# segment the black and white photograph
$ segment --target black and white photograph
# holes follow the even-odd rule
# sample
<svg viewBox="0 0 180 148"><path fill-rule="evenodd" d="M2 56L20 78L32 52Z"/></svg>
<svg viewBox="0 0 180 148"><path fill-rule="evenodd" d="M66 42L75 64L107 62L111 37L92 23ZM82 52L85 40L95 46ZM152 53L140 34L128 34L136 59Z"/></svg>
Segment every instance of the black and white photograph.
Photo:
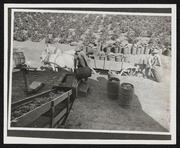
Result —
<svg viewBox="0 0 180 148"><path fill-rule="evenodd" d="M4 67L5 71L4 76L5 87L4 92L4 131L7 144L9 135L10 137L9 143L16 143L16 139L27 138L33 138L29 142L37 138L42 138L33 143L39 143L43 140L46 143L44 139L48 138L58 144L58 139L64 139L65 144L69 140L96 140L100 143L115 140L112 144L135 143L163 143L176 144L176 138L176 41L176 4L122 5L76 5L72 6L66 5L23 5L17 4L11 5L5 4L5 28L4 37L5 41L4 54Z"/></svg>

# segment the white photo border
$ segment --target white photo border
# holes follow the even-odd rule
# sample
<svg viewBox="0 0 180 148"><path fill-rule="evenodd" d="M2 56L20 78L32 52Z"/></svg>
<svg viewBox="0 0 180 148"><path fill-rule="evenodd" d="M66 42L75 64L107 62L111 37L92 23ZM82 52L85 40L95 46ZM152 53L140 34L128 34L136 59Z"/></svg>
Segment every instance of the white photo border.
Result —
<svg viewBox="0 0 180 148"><path fill-rule="evenodd" d="M11 99L9 99L7 94L8 90L7 82L8 78L8 63L9 65L8 56L8 40L9 42L8 33L8 23L9 25L8 18L8 9L10 8L12 9L11 22L11 56L12 58L13 40L13 12L18 11L28 12L33 11L38 12L40 11L56 13L64 12L69 13L88 13L99 14L103 13L112 14L135 15L164 16L171 16L172 24L171 28L172 36L172 49L177 49L176 46L176 5L174 4L168 5L170 4L160 4L162 5L156 4L148 5L142 4L132 5L128 4L128 5L123 4L119 5L89 5L85 4L69 5L63 4L59 5L49 4L51 5L41 4L5 4L4 7L4 40L4 97L4 139L6 143L25 143L26 140L28 144L33 142L36 143L41 143L43 140L43 143L52 143L57 144L61 143L66 144L72 143L85 144L92 144L92 141L99 143L114 144L135 144L135 140L89 140L72 140L64 139L60 142L61 141L55 139L39 138L36 140L34 140L38 138L8 137L8 130L19 131L56 131L60 132L61 131L66 132L64 131L73 132L90 132L109 133L132 134L144 134L163 135L167 135L167 136L171 135L171 140L147 140L149 141L142 140L138 140L138 144L142 143L147 144L157 143L164 144L174 144L176 141L176 111L174 108L176 105L176 50L172 50L172 60L171 65L172 66L171 75L171 117L170 132L147 132L125 131L117 131L95 130L80 130L72 129L74 130L66 129L60 129L28 128L14 128L10 127L10 121L8 121L7 116L8 115L10 120L10 109ZM99 8L97 7L106 8L171 8L172 12L171 14L157 13L146 13L118 12L105 12L83 11L51 10L37 10L39 9L31 10L34 8L67 8L65 7L80 8ZM11 90L12 78L12 69L10 69L10 78L9 85ZM8 113L6 107L8 104L7 100L9 102ZM10 60L10 67L12 67L12 60ZM11 91L9 92L9 96L11 96ZM22 8L29 8L27 9L20 9ZM19 139L24 139L23 141Z"/></svg>

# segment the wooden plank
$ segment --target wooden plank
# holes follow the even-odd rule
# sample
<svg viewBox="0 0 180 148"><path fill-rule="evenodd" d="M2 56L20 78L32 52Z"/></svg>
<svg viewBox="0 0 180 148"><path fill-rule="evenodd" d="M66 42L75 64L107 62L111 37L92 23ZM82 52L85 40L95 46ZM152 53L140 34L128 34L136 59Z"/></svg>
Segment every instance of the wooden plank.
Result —
<svg viewBox="0 0 180 148"><path fill-rule="evenodd" d="M61 83L65 77L67 73L63 72L59 79L56 81L59 83Z"/></svg>
<svg viewBox="0 0 180 148"><path fill-rule="evenodd" d="M29 86L28 75L28 71L24 68L21 69L21 70L23 73L23 77L26 91L27 94L29 91Z"/></svg>
<svg viewBox="0 0 180 148"><path fill-rule="evenodd" d="M78 95L81 96L86 96L89 88L89 84L82 82L79 84L78 91Z"/></svg>
<svg viewBox="0 0 180 148"><path fill-rule="evenodd" d="M67 113L67 108L63 109L53 120L53 125L52 123L53 127L63 116Z"/></svg>
<svg viewBox="0 0 180 148"><path fill-rule="evenodd" d="M48 127L50 127L50 124L51 119L49 117L41 116L39 118L35 120L31 123L26 126L27 127L32 127L39 128L46 127L48 124L49 126Z"/></svg>
<svg viewBox="0 0 180 148"><path fill-rule="evenodd" d="M47 91L34 95L30 97L28 97L22 100L15 102L11 104L11 110L12 110L18 107L23 104L28 103L31 101L33 101L34 98L39 97L48 93L52 91L55 91L53 90L47 90Z"/></svg>
<svg viewBox="0 0 180 148"><path fill-rule="evenodd" d="M56 124L57 128L62 128L63 125L64 127L63 121L64 123L67 119L67 116L63 116L59 121L57 125Z"/></svg>
<svg viewBox="0 0 180 148"><path fill-rule="evenodd" d="M49 127L53 128L54 120L54 101L52 101L51 104L51 124L50 122L51 126Z"/></svg>
<svg viewBox="0 0 180 148"><path fill-rule="evenodd" d="M55 106L64 100L68 97L68 93L70 95L72 95L72 89L68 91L60 96L56 97L58 98L53 99L54 103L54 107Z"/></svg>
<svg viewBox="0 0 180 148"><path fill-rule="evenodd" d="M22 116L21 116L18 118L17 118L11 122L11 126L16 127L23 127L30 123L38 118L43 114L49 110L51 109L51 101L37 108L36 109L31 111L27 113Z"/></svg>
<svg viewBox="0 0 180 148"><path fill-rule="evenodd" d="M72 94L74 98L78 97L78 87L81 81L79 80L78 80L74 81L74 83L72 85Z"/></svg>
<svg viewBox="0 0 180 148"><path fill-rule="evenodd" d="M66 104L67 108L67 113L69 113L69 109L70 105L69 107L70 101L70 94L68 92L67 102L67 106Z"/></svg>
<svg viewBox="0 0 180 148"><path fill-rule="evenodd" d="M101 60L97 59L96 61L96 65L97 69L101 69L108 70L110 69L116 71L120 71L121 70L121 66L123 68L127 68L135 66L134 65L134 63L127 63L123 62L123 66L122 63L122 62L111 61L107 61L106 59L105 64L104 66L104 60ZM90 63L90 67L93 68L95 68L95 65L93 63L95 62L91 61Z"/></svg>
<svg viewBox="0 0 180 148"><path fill-rule="evenodd" d="M64 125L68 117L69 113L68 112L67 116L63 116L65 117L61 119L59 123L59 126ZM71 110L73 103L72 101L70 104L70 110Z"/></svg>

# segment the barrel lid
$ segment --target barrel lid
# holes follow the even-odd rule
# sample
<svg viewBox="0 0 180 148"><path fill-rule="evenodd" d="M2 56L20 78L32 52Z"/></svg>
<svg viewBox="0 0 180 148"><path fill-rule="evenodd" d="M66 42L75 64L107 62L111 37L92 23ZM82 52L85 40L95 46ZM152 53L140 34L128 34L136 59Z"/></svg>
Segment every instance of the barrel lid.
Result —
<svg viewBox="0 0 180 148"><path fill-rule="evenodd" d="M122 83L121 86L122 88L127 90L131 90L135 87L131 84L129 83Z"/></svg>

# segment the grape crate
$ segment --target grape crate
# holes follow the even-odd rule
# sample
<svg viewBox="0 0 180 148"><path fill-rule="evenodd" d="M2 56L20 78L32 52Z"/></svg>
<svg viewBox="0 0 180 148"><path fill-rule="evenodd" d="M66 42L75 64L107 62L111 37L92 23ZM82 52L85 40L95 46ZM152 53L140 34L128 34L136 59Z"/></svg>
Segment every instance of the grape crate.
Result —
<svg viewBox="0 0 180 148"><path fill-rule="evenodd" d="M64 123L67 117L73 102L75 98L74 97L73 92L71 87L67 88L68 87L65 88L61 86L62 87L57 87L47 91L30 97L20 101L16 102L11 105L11 127L57 127L63 123ZM46 121L43 120L46 119Z"/></svg>

